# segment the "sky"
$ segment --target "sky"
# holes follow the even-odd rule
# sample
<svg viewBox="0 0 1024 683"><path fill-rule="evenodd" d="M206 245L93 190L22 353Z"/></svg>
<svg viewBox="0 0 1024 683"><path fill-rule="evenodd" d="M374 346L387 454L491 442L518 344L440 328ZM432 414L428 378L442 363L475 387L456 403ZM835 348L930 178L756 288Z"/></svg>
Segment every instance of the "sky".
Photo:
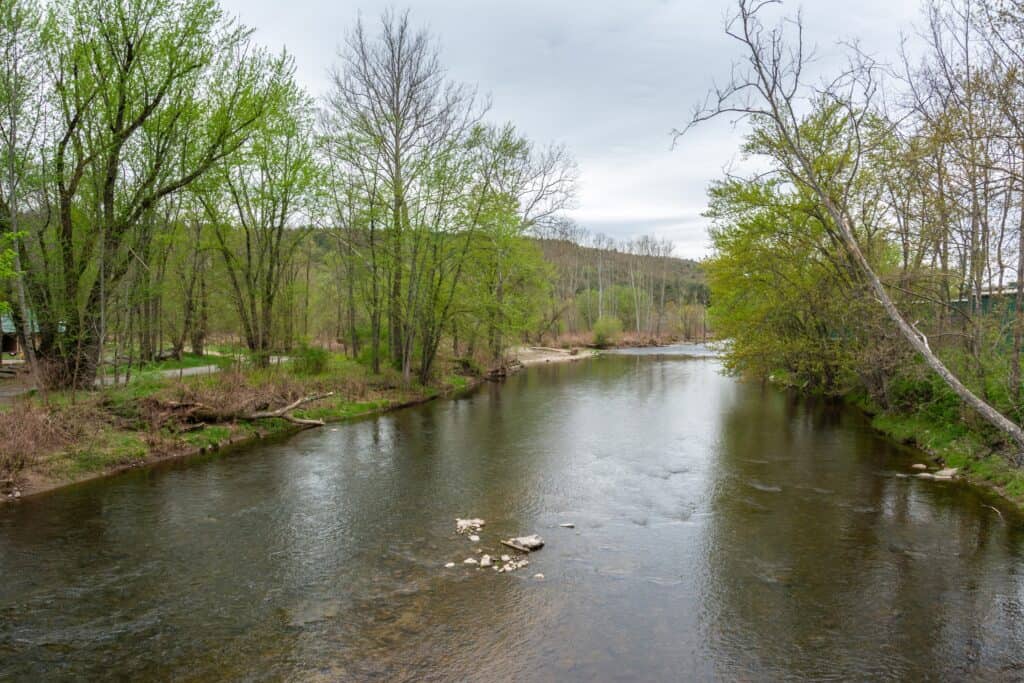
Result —
<svg viewBox="0 0 1024 683"><path fill-rule="evenodd" d="M386 8L409 9L413 23L429 30L439 43L442 60L451 79L476 85L493 103L487 118L497 123L509 121L537 144L563 143L579 163L580 183L571 217L590 231L624 241L645 234L673 241L677 256L700 259L710 253L705 210L707 185L744 161L737 154L744 126L723 118L700 126L673 146L671 131L683 125L716 79L723 82L741 52L722 30L735 0L417 0L406 5L374 0L222 0L223 8L257 31L254 39L272 49L286 47L296 60L298 78L315 97L327 92L329 68L337 62L338 47L359 16L372 23ZM839 55L838 41L858 39L864 49L882 60L897 61L901 34L912 34L921 17L919 0L806 0L801 3L786 1L783 13L803 12L806 40L819 49L822 65Z"/></svg>

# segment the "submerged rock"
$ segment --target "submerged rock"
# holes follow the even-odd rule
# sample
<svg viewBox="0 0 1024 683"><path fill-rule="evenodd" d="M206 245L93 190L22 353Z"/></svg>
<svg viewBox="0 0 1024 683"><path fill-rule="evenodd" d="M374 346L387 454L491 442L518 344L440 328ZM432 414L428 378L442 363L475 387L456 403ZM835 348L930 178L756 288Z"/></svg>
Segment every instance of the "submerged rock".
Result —
<svg viewBox="0 0 1024 683"><path fill-rule="evenodd" d="M559 526L563 528L567 528L571 529L575 528L575 524L570 522L565 522L567 523L560 523Z"/></svg>
<svg viewBox="0 0 1024 683"><path fill-rule="evenodd" d="M475 534L469 536L469 540L472 542L479 542L480 540L480 536Z"/></svg>
<svg viewBox="0 0 1024 683"><path fill-rule="evenodd" d="M544 580L544 578L545 578L543 573L537 573L532 577L536 580Z"/></svg>

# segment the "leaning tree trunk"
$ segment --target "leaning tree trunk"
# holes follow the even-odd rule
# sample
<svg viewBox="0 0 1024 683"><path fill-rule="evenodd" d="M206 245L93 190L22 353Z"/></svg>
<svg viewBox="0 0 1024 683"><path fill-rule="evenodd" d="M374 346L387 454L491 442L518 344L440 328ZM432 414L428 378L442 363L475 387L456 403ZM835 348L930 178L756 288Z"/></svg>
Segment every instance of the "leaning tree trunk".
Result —
<svg viewBox="0 0 1024 683"><path fill-rule="evenodd" d="M923 357L926 363L954 392L961 400L972 408L988 422L1013 440L1017 447L1024 450L1024 430L975 394L960 381L931 350L926 337L904 318L886 291L881 281L862 252L848 220L827 194L818 187L814 187L815 192L823 202L827 211L838 227L847 251L867 278L874 294L907 342ZM1024 463L1019 453L1014 459L1018 467Z"/></svg>

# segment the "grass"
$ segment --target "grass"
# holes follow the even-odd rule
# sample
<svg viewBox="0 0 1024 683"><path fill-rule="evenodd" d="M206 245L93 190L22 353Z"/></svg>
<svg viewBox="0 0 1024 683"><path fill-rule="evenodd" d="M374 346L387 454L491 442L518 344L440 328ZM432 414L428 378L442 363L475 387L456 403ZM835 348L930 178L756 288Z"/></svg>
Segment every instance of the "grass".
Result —
<svg viewBox="0 0 1024 683"><path fill-rule="evenodd" d="M1024 508L1024 470L1014 467L1010 461L1010 453L1003 444L983 427L973 425L964 419L954 420L930 414L927 410L907 413L877 412L858 399L858 404L873 414L872 427L900 442L917 446L946 467L955 467L969 480L977 484L993 488L1019 507Z"/></svg>
<svg viewBox="0 0 1024 683"><path fill-rule="evenodd" d="M471 378L450 374L433 386L403 386L399 374L389 368L375 376L363 364L333 353L314 375L285 364L259 369L231 365L219 373L186 377L165 377L154 371L168 368L169 362L154 365L128 384L87 392L49 392L46 397L32 396L0 412L0 483L8 479L29 481L40 489L87 478L128 465L138 465L168 456L217 449L226 443L292 432L298 427L282 419L247 421L236 416L250 412L281 407L301 397L332 392L333 396L305 405L294 413L296 417L335 422L380 412L396 406L427 400L443 393L464 391L471 386ZM178 367L195 367L211 360L185 356ZM201 405L203 413L198 419L188 406Z"/></svg>

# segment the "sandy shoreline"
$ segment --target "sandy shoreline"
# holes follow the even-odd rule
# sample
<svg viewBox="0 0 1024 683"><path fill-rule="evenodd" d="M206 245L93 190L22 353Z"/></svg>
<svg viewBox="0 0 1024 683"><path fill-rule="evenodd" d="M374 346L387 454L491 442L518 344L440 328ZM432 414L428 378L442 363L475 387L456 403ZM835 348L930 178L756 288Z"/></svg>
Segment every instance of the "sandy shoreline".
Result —
<svg viewBox="0 0 1024 683"><path fill-rule="evenodd" d="M575 353L571 350L548 347L519 347L514 349L511 355L526 367L548 363L557 363L570 362L593 358L601 354L597 350L586 348L575 349Z"/></svg>

